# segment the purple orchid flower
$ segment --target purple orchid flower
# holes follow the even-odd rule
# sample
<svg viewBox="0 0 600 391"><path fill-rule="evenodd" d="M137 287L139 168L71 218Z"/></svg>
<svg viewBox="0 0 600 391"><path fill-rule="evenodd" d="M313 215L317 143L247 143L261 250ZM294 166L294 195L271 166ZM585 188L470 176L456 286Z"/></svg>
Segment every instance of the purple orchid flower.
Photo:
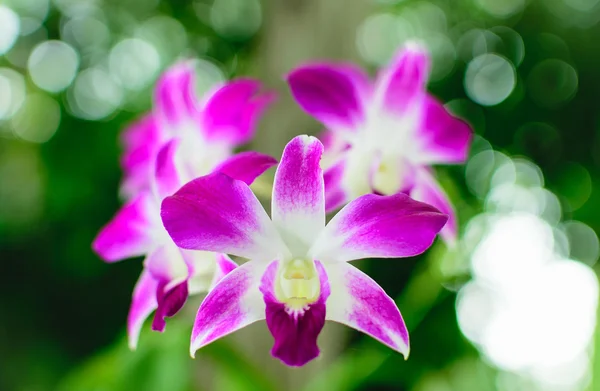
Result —
<svg viewBox="0 0 600 391"><path fill-rule="evenodd" d="M134 289L133 298L128 318L128 333L130 349L136 348L141 328L146 318L155 310L152 328L157 331L163 331L165 327L165 318L173 316L181 309L189 295L206 292L218 281L237 266L227 255L208 252L198 252L179 249L173 242L164 228L160 216L160 204L165 197L175 192L182 185L182 167L177 158L177 151L182 145L182 140L174 139L167 142L157 153L150 185L150 189L141 191L138 196L129 201L100 232L93 243L93 248L99 256L108 262L113 262L144 255L144 269ZM274 158L254 152L245 152L233 156L221 163L216 170L249 184L258 176L277 162Z"/></svg>
<svg viewBox="0 0 600 391"><path fill-rule="evenodd" d="M177 153L181 155L182 169L181 175L185 177L185 182L209 172L220 162L231 155L236 147L247 142L253 137L257 122L264 110L274 99L274 93L259 93L261 86L260 82L249 79L240 79L229 82L215 89L200 102L196 96L194 70L191 62L181 62L168 69L158 80L155 90L153 111L131 125L123 134L124 153L121 162L125 175L121 190L127 200L136 195L141 191L149 189L152 176L153 164L157 151L166 141L176 137L180 139L181 143Z"/></svg>
<svg viewBox="0 0 600 391"><path fill-rule="evenodd" d="M199 308L192 333L191 353L219 338L264 318L275 341L272 354L288 365L301 366L319 355L317 338L326 320L340 322L365 333L407 356L409 352L408 332L397 306L377 283L346 261L372 257L391 258L413 256L426 250L447 221L447 217L432 206L413 200L403 193L387 196L367 194L348 203L326 226L324 180L320 164L324 147L315 137L297 136L286 146L275 176L270 219L248 186L243 182L218 173L193 180L163 202L161 214L165 228L178 246L185 249L221 252L251 259L228 274L210 292Z"/></svg>
<svg viewBox="0 0 600 391"><path fill-rule="evenodd" d="M289 73L288 80L292 94L303 109L325 125L328 130L324 140L328 156L325 177L326 199L326 210L330 211L361 195L373 192L387 195L404 192L416 199L433 205L451 217L441 234L451 244L457 236L456 217L449 199L434 177L430 165L442 163L461 163L466 160L472 132L467 124L449 114L442 104L426 91L429 66L429 59L425 49L415 44L408 44L400 51L386 68L382 69L374 83L356 66L345 64L313 64L300 67Z"/></svg>

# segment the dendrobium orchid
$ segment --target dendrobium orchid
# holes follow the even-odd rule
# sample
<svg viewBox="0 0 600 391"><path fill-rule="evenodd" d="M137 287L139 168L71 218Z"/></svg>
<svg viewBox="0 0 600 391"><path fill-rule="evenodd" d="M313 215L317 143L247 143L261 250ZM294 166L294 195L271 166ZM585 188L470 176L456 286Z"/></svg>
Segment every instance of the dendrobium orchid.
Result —
<svg viewBox="0 0 600 391"><path fill-rule="evenodd" d="M137 346L140 330L146 318L156 310L152 326L153 330L163 331L165 327L165 317L173 316L184 304L189 295L208 291L212 285L237 266L227 255L208 252L187 251L178 248L163 227L160 217L160 204L165 197L175 192L182 184L181 165L176 157L181 144L180 139L174 139L167 142L157 153L150 185L150 189L141 191L138 196L129 201L101 231L93 243L93 248L107 263L144 255L144 269L134 289L133 298L128 318L128 328L129 346L133 349ZM254 152L245 152L233 156L221 163L216 169L224 175L229 175L250 184L254 179L276 163L276 159Z"/></svg>
<svg viewBox="0 0 600 391"><path fill-rule="evenodd" d="M247 142L253 137L257 122L264 109L274 100L273 93L259 93L261 86L259 81L248 79L238 79L220 86L206 95L202 102L196 96L193 64L189 61L176 64L167 70L158 81L155 89L153 111L131 125L123 134L124 153L121 162L125 175L121 190L127 200L135 196L142 190L147 190L150 185L154 160L158 150L167 140L178 138L181 142L177 152L182 165L181 174L185 182L209 172L225 159L231 155L236 147Z"/></svg>
<svg viewBox="0 0 600 391"><path fill-rule="evenodd" d="M330 211L361 195L373 192L386 195L405 192L415 199L432 204L451 217L441 234L450 243L456 238L457 225L453 208L446 194L434 178L430 165L445 163L461 163L466 160L472 132L467 124L449 114L440 102L426 92L429 67L429 59L425 50L416 44L412 43L405 46L395 57L389 66L381 70L373 84L361 69L347 64L311 64L294 69L287 78L293 95L302 108L325 125L328 131L325 136L328 163L325 172L326 209Z"/></svg>
<svg viewBox="0 0 600 391"><path fill-rule="evenodd" d="M389 258L413 256L426 250L447 221L447 216L431 206L414 200L401 193L388 196L368 194L351 201L326 225L324 179L320 164L324 147L315 137L299 136L287 144L275 175L270 219L246 183L217 172L194 180L163 201L161 215L166 230L177 245L184 249L220 252L248 258L247 262L230 272L212 289L199 308L193 329L190 350L193 357L198 349L217 339L264 318L275 342L271 353L289 366L301 366L319 355L317 338L326 320L340 322L365 333L407 356L409 352L408 332L397 306L376 282L346 261L372 257Z"/></svg>

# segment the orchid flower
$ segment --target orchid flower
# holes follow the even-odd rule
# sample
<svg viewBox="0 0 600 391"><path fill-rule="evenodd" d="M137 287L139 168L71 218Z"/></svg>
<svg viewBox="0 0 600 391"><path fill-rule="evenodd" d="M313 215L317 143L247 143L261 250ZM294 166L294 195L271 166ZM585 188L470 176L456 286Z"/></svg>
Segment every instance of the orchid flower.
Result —
<svg viewBox="0 0 600 391"><path fill-rule="evenodd" d="M134 289L133 298L128 318L128 335L130 349L136 348L141 328L146 318L155 310L152 330L163 331L165 327L165 317L173 316L184 304L189 295L208 291L217 281L237 266L227 255L207 252L195 252L179 249L171 239L162 224L160 216L160 204L163 198L175 192L182 184L181 165L176 158L178 148L182 146L181 140L174 139L167 142L157 153L149 190L143 190L123 207L109 223L100 231L93 244L93 248L107 263L144 255L144 269ZM254 152L244 152L236 155L224 161L216 168L218 171L244 181L249 184L258 176L277 162L274 158Z"/></svg>
<svg viewBox="0 0 600 391"><path fill-rule="evenodd" d="M195 179L163 201L161 214L165 228L179 247L191 250L212 251L236 255L250 260L228 274L209 293L199 308L193 329L190 350L192 357L199 348L256 321L264 319L275 341L271 354L288 365L301 366L319 355L317 338L326 320L340 322L365 333L407 356L409 352L409 337L404 321L395 303L377 283L347 261L370 257L391 258L413 256L426 251L448 218L432 206L413 200L404 194L385 196L370 194L359 197L348 204L326 225L325 212L324 178L320 165L324 145L314 137L297 136L286 147L275 175L270 219L246 183L218 173Z"/></svg>
<svg viewBox="0 0 600 391"><path fill-rule="evenodd" d="M456 236L457 224L453 208L447 196L435 179L430 166L441 163L461 163L466 160L472 132L467 124L449 114L440 102L426 92L426 86L430 61L425 50L416 44L408 44L400 51L386 68L382 69L374 83L356 66L345 64L312 64L299 67L289 74L288 81L293 95L303 109L326 126L326 146L329 162L325 172L326 208L329 212L361 195L373 192L386 195L405 192L415 199L431 204L450 216L449 221L441 234L446 241L453 242Z"/></svg>
<svg viewBox="0 0 600 391"><path fill-rule="evenodd" d="M218 87L206 95L203 101L199 101L195 93L194 69L191 62L182 62L171 67L160 77L155 88L153 111L131 125L124 133L122 139L125 148L121 163L125 173L121 191L127 199L137 195L140 190L147 190L150 184L154 159L158 150L168 139L177 138L181 140L177 153L181 156L181 174L185 179L183 183L209 172L218 164L232 154L234 148L249 141L253 137L257 122L264 109L275 99L272 93L259 94L262 85L257 81L249 79L240 79L232 81Z"/></svg>

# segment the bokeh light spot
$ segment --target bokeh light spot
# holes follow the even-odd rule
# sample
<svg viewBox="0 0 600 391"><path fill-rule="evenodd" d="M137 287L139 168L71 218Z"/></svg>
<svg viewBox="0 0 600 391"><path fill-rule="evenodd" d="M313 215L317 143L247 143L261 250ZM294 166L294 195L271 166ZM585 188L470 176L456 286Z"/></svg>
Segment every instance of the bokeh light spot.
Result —
<svg viewBox="0 0 600 391"><path fill-rule="evenodd" d="M160 68L160 57L155 47L143 39L131 38L122 40L113 47L109 56L109 65L111 74L127 89L134 90L138 90L148 86L156 77Z"/></svg>
<svg viewBox="0 0 600 391"><path fill-rule="evenodd" d="M77 117L90 120L98 120L106 117L113 113L120 105L123 99L123 94L122 87L111 78L110 74L101 69L95 68L90 68L81 72L77 77L73 85L69 90L67 96L67 102L72 113Z"/></svg>
<svg viewBox="0 0 600 391"><path fill-rule="evenodd" d="M516 72L514 66L505 58L496 54L484 54L475 58L468 64L464 81L466 93L473 101L485 106L491 106L496 105L504 101L511 93L514 89L516 84Z"/></svg>
<svg viewBox="0 0 600 391"><path fill-rule="evenodd" d="M6 59L13 65L19 68L26 69L27 65L32 49L37 45L47 40L48 36L47 30L42 27L34 32L25 36L21 36L15 43L10 51L5 54Z"/></svg>
<svg viewBox="0 0 600 391"><path fill-rule="evenodd" d="M557 188L557 193L563 196L567 201L571 211L575 211L584 205L588 200L592 191L592 179L587 169L579 163L571 162L567 162L562 165L555 183Z"/></svg>
<svg viewBox="0 0 600 391"><path fill-rule="evenodd" d="M11 9L5 6L0 5L0 55L5 53L12 48L19 34L20 30L20 23L18 15Z"/></svg>
<svg viewBox="0 0 600 391"><path fill-rule="evenodd" d="M37 93L28 95L22 107L11 120L14 131L17 136L27 141L41 143L48 141L55 133L60 123L61 113L60 105L53 98L41 93Z"/></svg>
<svg viewBox="0 0 600 391"><path fill-rule="evenodd" d="M401 42L400 35L398 30L403 25L400 20L390 13L383 13L369 16L358 29L357 44L358 50L365 60L373 64L382 65L386 63L391 57L394 51Z"/></svg>
<svg viewBox="0 0 600 391"><path fill-rule="evenodd" d="M76 17L67 21L61 28L61 35L62 39L85 53L103 48L107 45L110 39L110 32L106 24L96 17L87 15Z"/></svg>
<svg viewBox="0 0 600 391"><path fill-rule="evenodd" d="M521 64L525 56L525 47L523 39L515 30L505 26L496 26L490 29L490 31L501 39L502 43L501 47L495 49L505 56L517 67Z"/></svg>
<svg viewBox="0 0 600 391"><path fill-rule="evenodd" d="M187 46L187 33L185 28L177 19L164 15L159 15L146 20L136 31L136 37L145 40L154 46L159 52L164 63L169 63L174 59L181 55Z"/></svg>
<svg viewBox="0 0 600 391"><path fill-rule="evenodd" d="M454 45L450 39L445 34L439 33L430 33L425 39L425 43L431 53L432 61L432 67L430 77L430 81L434 82L442 80L452 72L456 58L456 54Z"/></svg>
<svg viewBox="0 0 600 391"><path fill-rule="evenodd" d="M47 16L50 8L49 0L3 0L20 16L21 30L21 34L26 35L30 34L40 28Z"/></svg>
<svg viewBox="0 0 600 391"><path fill-rule="evenodd" d="M215 0L210 12L210 17L211 23L216 32L225 37L238 40L246 39L252 36L260 27L262 20L261 7L258 0Z"/></svg>
<svg viewBox="0 0 600 391"><path fill-rule="evenodd" d="M583 262L591 266L593 266L597 261L600 254L600 244L597 235L593 229L584 223L576 221L569 221L564 223L560 226L568 238L570 251L569 257Z"/></svg>
<svg viewBox="0 0 600 391"><path fill-rule="evenodd" d="M75 77L79 64L79 57L76 51L71 46L64 42L60 41L50 40L42 43L36 46L31 53L28 62L28 71L34 83L40 88L50 92L58 92L68 87Z"/></svg>
<svg viewBox="0 0 600 391"><path fill-rule="evenodd" d="M5 120L12 117L19 109L25 100L26 90L24 77L19 73L12 69L8 68L0 68L0 120Z"/></svg>
<svg viewBox="0 0 600 391"><path fill-rule="evenodd" d="M532 98L539 106L544 107L553 108L571 99L576 93L578 86L578 78L577 73L573 67L564 61L557 59L547 59L536 65L529 74L527 81L528 90Z"/></svg>
<svg viewBox="0 0 600 391"><path fill-rule="evenodd" d="M514 140L518 152L527 155L533 160L543 165L556 162L561 156L563 145L559 131L550 124L541 122L530 122L521 126L515 133Z"/></svg>
<svg viewBox="0 0 600 391"><path fill-rule="evenodd" d="M476 2L479 6L483 10L490 15L497 18L505 19L511 17L520 12L524 9L525 4L525 0L500 0L502 1L494 0L476 0Z"/></svg>

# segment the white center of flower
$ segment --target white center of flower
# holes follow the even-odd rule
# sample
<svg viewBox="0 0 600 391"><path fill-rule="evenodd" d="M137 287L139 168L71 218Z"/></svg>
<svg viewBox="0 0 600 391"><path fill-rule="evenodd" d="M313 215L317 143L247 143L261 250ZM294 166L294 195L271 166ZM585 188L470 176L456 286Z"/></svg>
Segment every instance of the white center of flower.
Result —
<svg viewBox="0 0 600 391"><path fill-rule="evenodd" d="M194 124L187 124L181 126L177 133L181 139L179 147L182 155L184 182L191 180L199 176L205 175L211 172L216 166L227 158L230 154L230 147L225 143L205 140L200 129Z"/></svg>
<svg viewBox="0 0 600 391"><path fill-rule="evenodd" d="M279 300L294 308L302 308L308 304L315 302L318 298L320 294L320 281L313 261L299 259L295 259L283 264L278 271L276 287L276 295Z"/></svg>
<svg viewBox="0 0 600 391"><path fill-rule="evenodd" d="M347 167L344 180L346 190L350 192L352 198L365 194L370 193L373 189L383 194L394 194L400 191L405 181L405 163L412 161L418 161L419 148L414 139L414 134L419 114L415 109L401 116L393 116L384 112L370 110L367 114L367 118L363 126L349 142L352 144L352 149L348 156Z"/></svg>

